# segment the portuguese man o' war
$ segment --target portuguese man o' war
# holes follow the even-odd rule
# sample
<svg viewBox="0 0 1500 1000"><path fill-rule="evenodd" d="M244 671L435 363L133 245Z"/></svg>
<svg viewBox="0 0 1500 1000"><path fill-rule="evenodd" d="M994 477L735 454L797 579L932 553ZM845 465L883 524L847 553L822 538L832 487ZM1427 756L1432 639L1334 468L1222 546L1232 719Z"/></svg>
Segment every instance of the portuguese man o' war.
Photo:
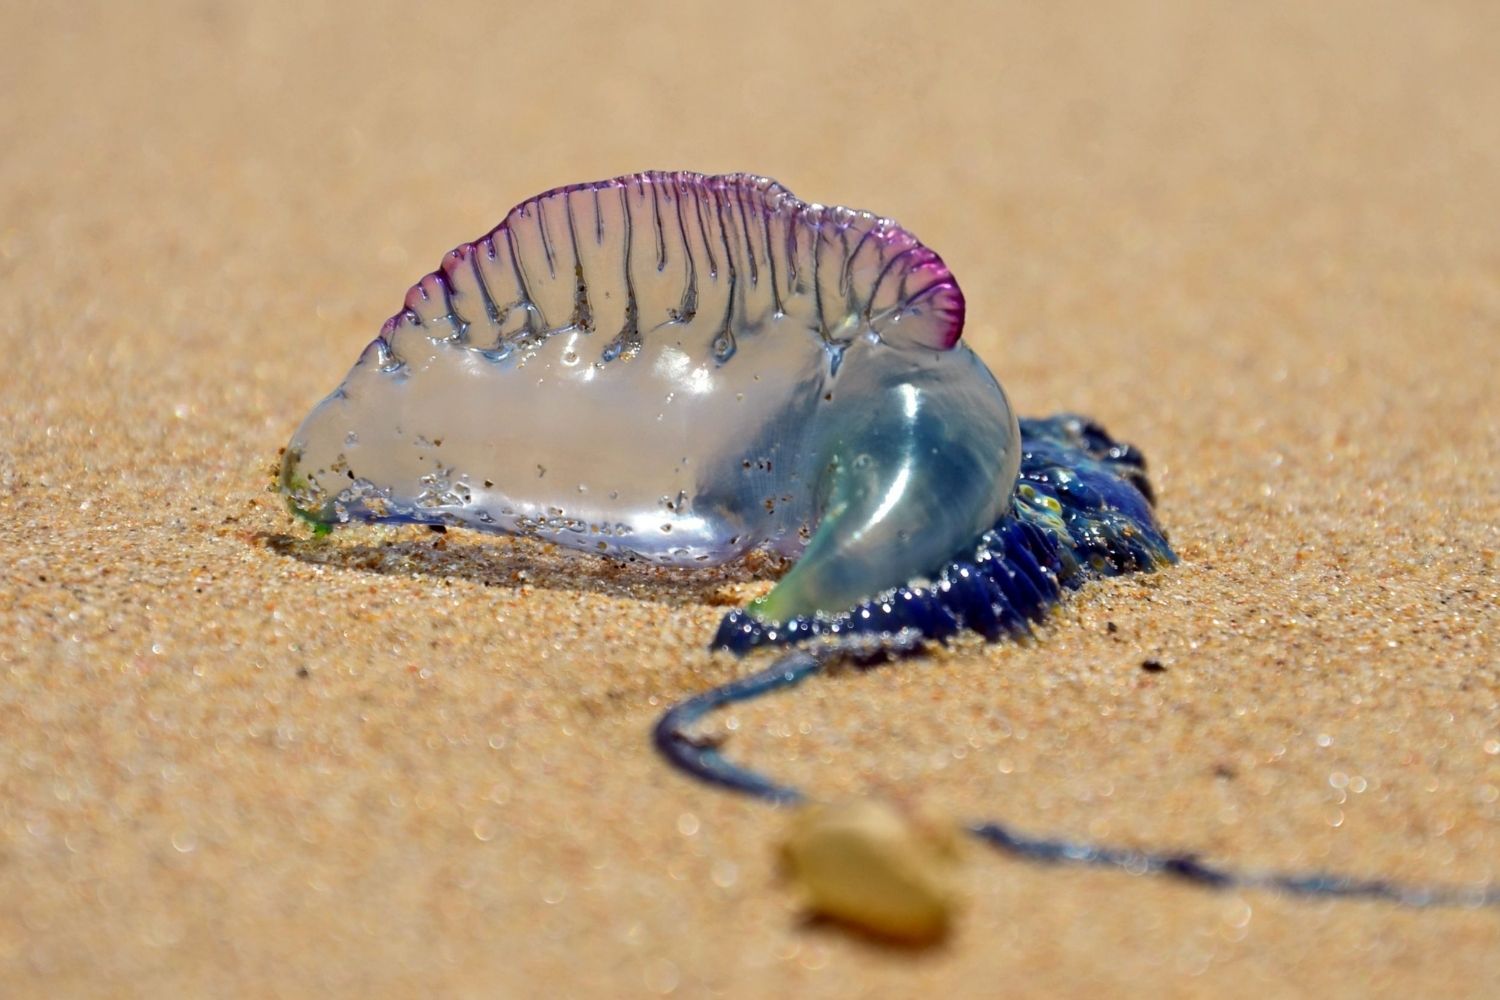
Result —
<svg viewBox="0 0 1500 1000"><path fill-rule="evenodd" d="M1176 560L1158 524L1142 455L1080 416L1018 421L996 377L962 339L964 295L942 259L896 222L867 212L803 202L764 176L654 172L554 189L518 205L489 233L446 254L439 269L419 280L343 380L301 423L285 451L278 482L291 510L321 533L351 521L452 525L537 537L571 548L685 567L719 565L760 549L796 560L768 594L724 618L712 645L740 654L768 644L793 647L766 670L678 704L657 723L655 743L670 761L704 780L776 801L797 801L802 794L740 767L688 735L688 726L714 708L796 684L838 661L909 655L968 630L992 641L1027 633L1063 595L1093 577L1153 570ZM1175 875L1209 885L1262 885L1290 891L1379 896L1407 903L1500 901L1493 891L1479 897L1314 876L1230 872L1181 856L1022 837L997 823L975 823L970 830L996 847L1039 861L1102 864Z"/></svg>

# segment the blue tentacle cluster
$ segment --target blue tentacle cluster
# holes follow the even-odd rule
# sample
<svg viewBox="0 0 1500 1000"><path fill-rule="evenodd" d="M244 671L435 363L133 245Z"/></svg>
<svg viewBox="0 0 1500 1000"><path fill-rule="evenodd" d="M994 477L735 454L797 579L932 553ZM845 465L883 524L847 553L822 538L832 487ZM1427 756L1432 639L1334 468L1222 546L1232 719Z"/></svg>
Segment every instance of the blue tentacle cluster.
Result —
<svg viewBox="0 0 1500 1000"><path fill-rule="evenodd" d="M991 641L1028 632L1068 590L1078 589L1088 578L1151 570L1176 560L1152 510L1153 495L1140 451L1130 445L1116 442L1097 423L1067 413L1047 419L1021 420L1022 463L1010 510L968 550L935 571L930 581L917 581L882 593L843 612L798 618L783 623L763 622L738 609L725 616L710 647L742 655L757 647L794 644L820 636L897 632L914 628L926 638L943 641L967 627Z"/></svg>

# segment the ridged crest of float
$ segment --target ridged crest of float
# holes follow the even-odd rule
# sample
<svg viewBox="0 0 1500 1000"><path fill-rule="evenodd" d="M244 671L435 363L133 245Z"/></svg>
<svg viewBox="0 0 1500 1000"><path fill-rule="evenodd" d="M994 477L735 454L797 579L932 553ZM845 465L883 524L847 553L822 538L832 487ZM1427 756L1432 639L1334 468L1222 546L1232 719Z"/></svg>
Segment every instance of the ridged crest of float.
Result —
<svg viewBox="0 0 1500 1000"><path fill-rule="evenodd" d="M560 333L587 331L596 360L608 362L632 355L656 332L724 362L730 359L740 338L784 331L812 334L833 346L867 333L898 343L946 350L960 338L964 315L963 295L942 259L894 221L864 211L805 203L768 178L745 174L713 176L682 172L652 172L554 189L517 205L492 232L447 254L440 268L411 287L403 309L386 322L381 335L399 357L401 340L409 335L450 337L476 350L505 354L534 347Z"/></svg>

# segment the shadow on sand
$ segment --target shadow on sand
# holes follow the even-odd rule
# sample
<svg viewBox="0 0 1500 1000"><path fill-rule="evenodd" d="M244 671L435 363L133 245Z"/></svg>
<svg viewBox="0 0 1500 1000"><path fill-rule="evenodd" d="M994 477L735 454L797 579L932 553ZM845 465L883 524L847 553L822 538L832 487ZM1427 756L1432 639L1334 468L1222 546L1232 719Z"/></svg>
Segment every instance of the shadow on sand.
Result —
<svg viewBox="0 0 1500 1000"><path fill-rule="evenodd" d="M359 529L356 537L346 541L337 534L326 537L300 537L283 533L257 532L252 537L253 544L308 564L390 576L425 576L449 581L461 580L487 587L519 588L529 586L545 589L674 604L686 602L725 607L739 606L760 593L785 570L785 561L758 553L727 565L702 569L658 566L639 559L616 559L568 549L533 539L411 527Z"/></svg>

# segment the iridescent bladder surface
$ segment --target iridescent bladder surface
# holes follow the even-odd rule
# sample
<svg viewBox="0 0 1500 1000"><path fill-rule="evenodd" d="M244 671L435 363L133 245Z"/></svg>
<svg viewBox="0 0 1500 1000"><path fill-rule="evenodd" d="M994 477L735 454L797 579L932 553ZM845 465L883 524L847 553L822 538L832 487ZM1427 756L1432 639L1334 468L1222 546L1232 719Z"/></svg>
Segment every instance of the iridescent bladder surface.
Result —
<svg viewBox="0 0 1500 1000"><path fill-rule="evenodd" d="M518 205L489 235L450 251L439 270L420 280L336 390L305 418L286 450L280 482L294 512L322 527L355 519L457 524L540 537L575 548L686 565L718 564L760 547L798 558L795 565L749 613L757 621L781 621L832 611L934 572L991 528L1011 506L1021 452L1018 423L995 376L960 340L963 296L942 260L894 222L865 212L801 202L774 181L755 176L648 173L554 190Z"/></svg>

